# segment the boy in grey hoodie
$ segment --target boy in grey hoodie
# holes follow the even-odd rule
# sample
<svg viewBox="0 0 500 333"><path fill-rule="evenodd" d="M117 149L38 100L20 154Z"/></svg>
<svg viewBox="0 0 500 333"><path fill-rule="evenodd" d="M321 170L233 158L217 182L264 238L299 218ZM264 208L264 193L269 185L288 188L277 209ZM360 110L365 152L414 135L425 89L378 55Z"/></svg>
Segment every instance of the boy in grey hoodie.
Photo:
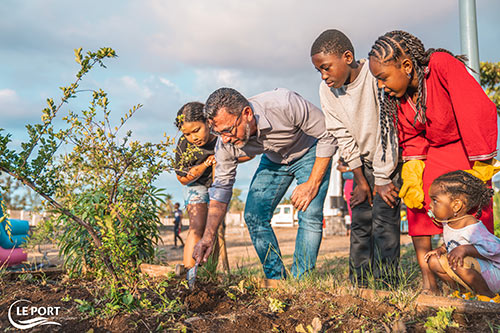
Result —
<svg viewBox="0 0 500 333"><path fill-rule="evenodd" d="M311 59L316 69L320 72L322 79L319 90L321 105L325 115L326 127L338 140L340 155L354 173L354 184L352 197L350 203L352 210L352 218L349 261L350 265L349 276L352 282L363 286L367 286L367 279L371 274L376 279L380 279L392 283L397 276L400 252L400 201L398 197L400 182L400 170L397 151L388 150L384 155L380 137L379 106L377 82L370 72L366 58L356 61L352 44L346 35L334 29L324 31L315 41L311 48Z"/></svg>

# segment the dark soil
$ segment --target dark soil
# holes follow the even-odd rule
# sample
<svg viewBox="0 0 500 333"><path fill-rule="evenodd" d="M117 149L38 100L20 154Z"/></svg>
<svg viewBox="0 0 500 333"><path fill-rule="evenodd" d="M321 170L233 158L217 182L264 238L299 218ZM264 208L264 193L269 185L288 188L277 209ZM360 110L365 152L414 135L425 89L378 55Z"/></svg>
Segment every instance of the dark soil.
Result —
<svg viewBox="0 0 500 333"><path fill-rule="evenodd" d="M10 305L17 300L24 299L31 301L30 306L61 306L58 316L51 316L51 320L61 323L61 326L37 326L28 332L87 332L92 329L96 332L128 332L173 331L202 332L296 332L300 325L308 332L308 325L317 328L319 322L321 326L320 332L351 332L357 329L361 331L380 332L392 331L398 327L405 327L408 332L425 332L424 324L428 316L435 316L436 310L424 312L409 311L403 312L387 300L379 302L368 301L351 295L335 295L327 292L310 289L295 292L287 291L254 289L250 286L241 291L234 287L223 288L220 284L198 282L194 290L189 290L180 280L160 281L151 281L151 288L139 290L152 305L147 308L127 310L123 308L115 314L103 314L107 304L103 299L104 291L98 288L99 283L94 281L55 278L43 279L23 276L24 280L0 281L0 330L17 331L9 322L7 315ZM489 332L492 325L500 325L500 314L478 315L454 314L454 320L460 324L460 329L453 329L453 332ZM270 298L279 300L283 306L283 312L272 312L269 306ZM87 301L90 307L82 307L75 299ZM152 308L160 304L171 304L161 310ZM160 282L163 287L162 293L154 292ZM13 313L14 320L27 320Z"/></svg>

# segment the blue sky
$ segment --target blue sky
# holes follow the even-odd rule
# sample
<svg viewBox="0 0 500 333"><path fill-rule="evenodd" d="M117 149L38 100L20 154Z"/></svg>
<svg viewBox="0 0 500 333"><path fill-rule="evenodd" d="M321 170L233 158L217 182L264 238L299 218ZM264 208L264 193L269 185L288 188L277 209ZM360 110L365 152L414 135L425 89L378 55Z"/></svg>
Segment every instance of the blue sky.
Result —
<svg viewBox="0 0 500 333"><path fill-rule="evenodd" d="M355 46L357 58L365 57L375 39L387 31L397 29L407 30L422 39L426 47L443 47L460 54L458 0L384 1L343 1L321 0L310 2L296 0L254 1L250 2L213 0L173 1L148 0L140 1L81 1L39 0L25 1L3 0L0 4L1 19L0 24L0 108L2 116L1 127L13 134L14 144L25 138L24 125L39 120L46 97L59 97L58 87L71 83L77 68L73 54L73 48L83 47L85 51L107 46L114 48L119 57L107 62L108 69L98 69L84 79L81 89L102 88L109 93L113 113L123 113L138 102L144 105L129 126L140 140L159 141L164 132L172 136L180 135L172 124L177 110L185 103L192 100L205 101L210 92L222 86L234 87L249 96L278 87L285 87L296 91L319 106L318 89L320 78L310 62L309 51L313 41L324 29L335 28L345 31ZM500 5L498 0L478 0L477 5L480 57L482 61L500 61L500 45L498 16ZM158 183L178 201L182 201L182 188L173 175L164 174ZM245 190L258 163L258 158L240 167L236 187ZM88 97L83 94L69 107L77 110L79 105L85 105Z"/></svg>

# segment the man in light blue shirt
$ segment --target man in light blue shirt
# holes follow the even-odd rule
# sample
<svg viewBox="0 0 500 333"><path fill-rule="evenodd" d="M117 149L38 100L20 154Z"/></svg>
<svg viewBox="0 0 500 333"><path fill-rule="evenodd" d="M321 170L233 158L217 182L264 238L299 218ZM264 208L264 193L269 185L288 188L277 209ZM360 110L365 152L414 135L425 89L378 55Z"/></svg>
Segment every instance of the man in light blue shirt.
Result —
<svg viewBox="0 0 500 333"><path fill-rule="evenodd" d="M229 88L220 88L210 95L206 103L205 113L213 132L219 136L215 154L216 162L214 181L210 191L210 203L206 227L203 237L195 248L193 256L198 263L206 261L212 249L217 229L223 219L232 194L232 188L235 180L238 157L263 154L260 164L251 183L245 208L245 219L252 241L262 264L267 279L280 279L286 277L285 270L277 240L270 223L274 211L294 179L299 183L291 197L292 204L298 209L299 226L297 234L293 265L291 271L293 276L300 277L314 268L322 236L323 205L328 186L331 159L337 148L336 139L326 130L324 116L319 109L296 93L286 89L276 89L247 99L236 90Z"/></svg>

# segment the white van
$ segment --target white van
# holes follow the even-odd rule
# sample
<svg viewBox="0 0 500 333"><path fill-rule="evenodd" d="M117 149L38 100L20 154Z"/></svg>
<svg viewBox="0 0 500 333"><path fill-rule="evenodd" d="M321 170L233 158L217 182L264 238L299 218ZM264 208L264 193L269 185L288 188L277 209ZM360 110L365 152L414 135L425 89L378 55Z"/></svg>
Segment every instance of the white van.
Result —
<svg viewBox="0 0 500 333"><path fill-rule="evenodd" d="M294 227L297 220L297 213L294 208L292 204L281 204L276 207L274 214L271 220L271 225L274 227Z"/></svg>

